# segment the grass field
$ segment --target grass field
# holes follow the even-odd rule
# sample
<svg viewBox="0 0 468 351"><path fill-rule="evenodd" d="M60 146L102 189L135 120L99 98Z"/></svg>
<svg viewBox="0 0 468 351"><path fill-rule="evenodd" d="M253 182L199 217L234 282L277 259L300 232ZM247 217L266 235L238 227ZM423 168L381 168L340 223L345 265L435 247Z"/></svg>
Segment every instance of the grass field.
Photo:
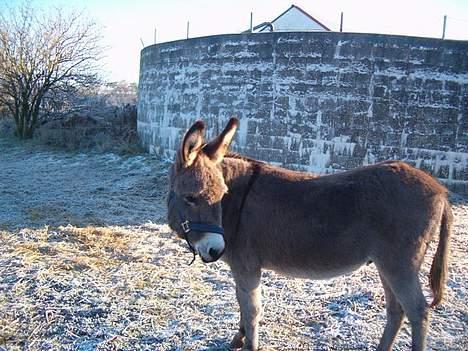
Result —
<svg viewBox="0 0 468 351"><path fill-rule="evenodd" d="M0 139L0 350L225 350L237 326L238 312L233 283L227 266L221 262L205 265L199 260L189 267L191 257L182 241L175 239L165 222L166 162L144 155L122 157L114 154L68 153L39 148L33 143L20 145L11 140ZM277 350L374 350L382 331L385 319L383 290L373 265L369 265L350 275L327 281L293 280L265 271L262 278L265 314L260 330L261 344ZM445 303L433 311L428 344L430 350L465 350L468 343L467 325L468 321L467 294L468 290L468 203L462 198L453 196L455 221L447 296ZM408 350L410 346L410 328L405 324L394 350ZM428 259L421 277L427 292ZM434 244L429 255L434 253Z"/></svg>

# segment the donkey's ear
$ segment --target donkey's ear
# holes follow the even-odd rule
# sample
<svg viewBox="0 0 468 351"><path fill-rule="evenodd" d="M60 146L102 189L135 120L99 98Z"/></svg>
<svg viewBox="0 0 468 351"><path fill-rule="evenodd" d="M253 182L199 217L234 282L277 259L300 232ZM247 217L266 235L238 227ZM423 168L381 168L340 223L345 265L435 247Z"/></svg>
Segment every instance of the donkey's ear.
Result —
<svg viewBox="0 0 468 351"><path fill-rule="evenodd" d="M205 125L203 121L197 120L186 133L183 139L182 144L180 150L181 162L183 167L188 167L192 165L194 161L201 149L204 143Z"/></svg>
<svg viewBox="0 0 468 351"><path fill-rule="evenodd" d="M233 138L237 129L239 123L238 119L233 117L229 121L226 127L220 135L206 145L203 149L206 155L212 160L216 163L220 163L227 152Z"/></svg>

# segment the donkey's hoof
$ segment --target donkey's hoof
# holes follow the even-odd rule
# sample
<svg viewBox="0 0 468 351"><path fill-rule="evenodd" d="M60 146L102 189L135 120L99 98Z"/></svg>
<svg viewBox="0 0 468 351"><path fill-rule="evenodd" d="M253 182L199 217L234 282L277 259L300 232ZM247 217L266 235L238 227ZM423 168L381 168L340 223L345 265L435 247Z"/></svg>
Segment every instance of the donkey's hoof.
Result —
<svg viewBox="0 0 468 351"><path fill-rule="evenodd" d="M235 335L230 344L230 349L240 349L244 347L245 336L239 332Z"/></svg>

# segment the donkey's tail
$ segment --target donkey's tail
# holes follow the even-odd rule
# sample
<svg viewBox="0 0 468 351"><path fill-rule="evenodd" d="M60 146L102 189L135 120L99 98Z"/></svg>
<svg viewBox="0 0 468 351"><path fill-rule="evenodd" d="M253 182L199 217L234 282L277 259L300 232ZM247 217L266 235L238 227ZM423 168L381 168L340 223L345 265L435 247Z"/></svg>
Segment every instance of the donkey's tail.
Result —
<svg viewBox="0 0 468 351"><path fill-rule="evenodd" d="M440 233L438 245L432 264L430 271L429 282L433 295L433 300L430 307L434 307L441 303L444 296L446 282L448 273L449 247L453 217L449 201L445 200L444 208L441 220Z"/></svg>

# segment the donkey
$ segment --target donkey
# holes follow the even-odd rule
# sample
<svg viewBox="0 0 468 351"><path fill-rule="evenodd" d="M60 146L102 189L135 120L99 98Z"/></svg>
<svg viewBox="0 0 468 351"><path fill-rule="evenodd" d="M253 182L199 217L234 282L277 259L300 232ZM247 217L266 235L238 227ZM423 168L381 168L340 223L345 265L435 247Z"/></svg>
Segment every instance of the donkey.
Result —
<svg viewBox="0 0 468 351"><path fill-rule="evenodd" d="M258 326L262 311L260 299L260 278L262 269L269 269L295 277L315 279L326 279L350 272L371 261L378 269L385 293L387 322L377 350L391 350L405 314L411 323L413 351L424 351L429 320L429 308L438 305L443 297L447 274L452 215L446 189L428 174L399 161L388 161L332 175L318 176L308 173L289 170L227 152L238 125L238 119L232 118L222 132L209 143L204 140L205 124L201 121L195 122L184 136L175 161L169 171L168 222L177 235L186 240L193 254L198 254L205 263L222 259L230 266L236 285L236 295L240 308L239 328L230 345L233 349L254 350L259 349ZM437 233L440 238L430 271L430 285L434 299L429 307L417 276L428 246Z"/></svg>

